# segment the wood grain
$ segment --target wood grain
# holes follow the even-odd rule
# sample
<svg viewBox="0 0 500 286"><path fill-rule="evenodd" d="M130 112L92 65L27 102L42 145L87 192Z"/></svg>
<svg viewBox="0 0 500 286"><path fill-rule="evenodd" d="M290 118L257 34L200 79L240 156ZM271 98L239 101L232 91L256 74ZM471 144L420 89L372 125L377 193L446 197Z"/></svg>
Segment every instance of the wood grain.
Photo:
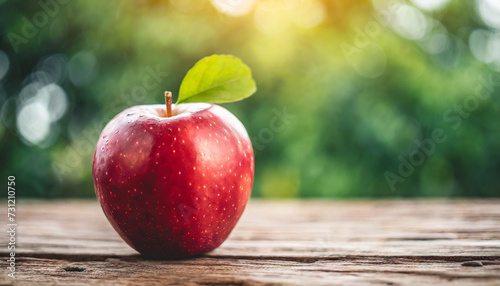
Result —
<svg viewBox="0 0 500 286"><path fill-rule="evenodd" d="M218 249L201 257L179 261L157 261L145 260L123 242L110 226L96 201L18 201L17 212L18 220L17 279L11 279L4 274L0 279L0 285L82 285L89 284L144 285L186 284L191 285L246 285L317 284L334 285L357 284L409 285L420 284L467 284L500 285L500 199L485 200L411 200L355 201L251 201L241 220L228 240ZM7 240L5 231L0 236L3 246ZM7 257L7 249L3 247L0 251L3 257ZM5 217L5 207L0 216Z"/></svg>

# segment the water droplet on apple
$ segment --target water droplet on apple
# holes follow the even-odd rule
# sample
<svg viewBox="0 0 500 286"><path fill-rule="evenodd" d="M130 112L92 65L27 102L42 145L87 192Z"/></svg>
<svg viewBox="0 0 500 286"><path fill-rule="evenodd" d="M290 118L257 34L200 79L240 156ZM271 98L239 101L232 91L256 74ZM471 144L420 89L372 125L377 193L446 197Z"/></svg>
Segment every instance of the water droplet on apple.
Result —
<svg viewBox="0 0 500 286"><path fill-rule="evenodd" d="M151 129L152 129L151 125L156 125L158 124L158 120L156 119L149 118L151 119L147 119L146 122L146 126L148 126L149 124L150 128Z"/></svg>

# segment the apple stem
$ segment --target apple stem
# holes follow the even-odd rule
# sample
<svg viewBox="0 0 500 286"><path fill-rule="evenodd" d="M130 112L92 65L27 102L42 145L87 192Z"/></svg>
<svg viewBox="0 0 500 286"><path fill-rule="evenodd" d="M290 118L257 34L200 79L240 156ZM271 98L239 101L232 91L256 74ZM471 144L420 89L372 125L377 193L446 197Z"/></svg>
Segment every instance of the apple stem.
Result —
<svg viewBox="0 0 500 286"><path fill-rule="evenodd" d="M165 97L166 107L166 117L170 117L173 116L172 111L172 93L169 91L165 91L164 93Z"/></svg>

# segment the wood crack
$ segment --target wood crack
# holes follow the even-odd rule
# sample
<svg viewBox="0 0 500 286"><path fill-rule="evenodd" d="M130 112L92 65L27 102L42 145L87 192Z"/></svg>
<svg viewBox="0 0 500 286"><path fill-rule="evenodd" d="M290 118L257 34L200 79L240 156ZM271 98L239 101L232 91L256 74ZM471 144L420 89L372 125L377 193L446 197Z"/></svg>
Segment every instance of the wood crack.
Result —
<svg viewBox="0 0 500 286"><path fill-rule="evenodd" d="M408 261L415 262L455 262L459 263L471 261L493 261L500 260L500 256L477 256L471 255L441 256L437 255L431 256L380 256L369 255L365 256L361 255L325 257L317 256L289 256L246 256L240 255L236 256L218 255L206 255L177 261L186 261L198 258L211 259L251 260L273 260L289 262L305 263L308 264L320 261L334 261L379 260L389 263L407 263ZM18 253L18 261L31 258L40 259L50 259L72 261L76 262L81 261L105 261L108 259L117 259L123 261L158 261L144 258L138 254L129 256L113 255L83 254L35 253L26 253L28 254ZM495 265L499 263L482 262L486 265ZM9 254L5 252L0 252L0 255L5 256Z"/></svg>
<svg viewBox="0 0 500 286"><path fill-rule="evenodd" d="M402 274L422 276L433 276L449 280L460 279L482 279L486 280L495 279L500 279L500 275L480 275L482 276L474 275L469 275L449 274L444 272L418 271L411 271L389 270L370 270L366 269L361 271L357 270L338 270L316 269L309 270L304 270L311 272L322 272L345 273L366 273L389 274Z"/></svg>

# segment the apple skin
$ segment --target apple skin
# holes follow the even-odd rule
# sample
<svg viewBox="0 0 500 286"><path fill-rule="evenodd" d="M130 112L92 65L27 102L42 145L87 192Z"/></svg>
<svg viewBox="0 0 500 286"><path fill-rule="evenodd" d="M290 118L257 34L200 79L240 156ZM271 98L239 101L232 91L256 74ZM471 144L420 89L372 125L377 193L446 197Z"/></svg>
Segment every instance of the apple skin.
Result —
<svg viewBox="0 0 500 286"><path fill-rule="evenodd" d="M235 116L221 106L205 103L184 103L173 107L174 116L166 118L165 105L152 105L136 106L126 109L109 122L100 135L94 156L92 170L96 195L108 220L121 237L133 248L146 257L161 259L176 259L194 256L213 250L225 241L241 216L251 194L254 172L254 156L251 142L243 125Z"/></svg>

